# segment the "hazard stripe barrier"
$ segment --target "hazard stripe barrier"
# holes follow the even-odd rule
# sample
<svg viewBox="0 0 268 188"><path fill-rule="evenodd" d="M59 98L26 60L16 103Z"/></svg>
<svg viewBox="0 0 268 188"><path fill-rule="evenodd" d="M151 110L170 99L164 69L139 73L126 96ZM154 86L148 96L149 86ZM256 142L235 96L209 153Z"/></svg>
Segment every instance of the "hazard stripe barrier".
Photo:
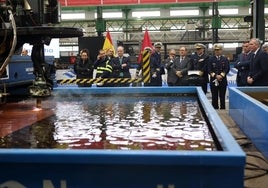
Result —
<svg viewBox="0 0 268 188"><path fill-rule="evenodd" d="M104 84L111 83L141 83L139 82L149 83L150 81L150 53L148 50L144 50L142 54L142 60L143 64L142 67L142 72L143 78L101 78L83 79L67 79L57 80L57 83L60 84L95 84L100 83Z"/></svg>
<svg viewBox="0 0 268 188"><path fill-rule="evenodd" d="M143 64L142 68L143 80L144 83L149 83L150 81L150 76L151 78L150 71L150 52L146 50L144 50L142 54L142 58Z"/></svg>
<svg viewBox="0 0 268 188"><path fill-rule="evenodd" d="M92 79L69 79L57 80L58 84L89 84L104 83L102 84L109 83L138 83L143 81L143 79L141 78L96 78Z"/></svg>

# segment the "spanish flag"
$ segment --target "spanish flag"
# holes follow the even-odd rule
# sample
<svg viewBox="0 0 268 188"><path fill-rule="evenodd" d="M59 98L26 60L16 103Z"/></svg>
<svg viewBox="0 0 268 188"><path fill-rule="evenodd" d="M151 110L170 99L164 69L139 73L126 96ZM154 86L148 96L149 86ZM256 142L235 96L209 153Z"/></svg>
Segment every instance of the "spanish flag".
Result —
<svg viewBox="0 0 268 188"><path fill-rule="evenodd" d="M103 50L105 50L105 52L110 49L112 49L114 53L115 56L115 48L114 48L110 34L110 33L111 32L107 31L105 40L103 46Z"/></svg>
<svg viewBox="0 0 268 188"><path fill-rule="evenodd" d="M141 48L140 53L138 59L138 63L140 63L142 58L142 52L143 52L145 48L151 48L153 50L152 42L151 42L149 34L147 29L146 29L144 34L144 38L143 39Z"/></svg>

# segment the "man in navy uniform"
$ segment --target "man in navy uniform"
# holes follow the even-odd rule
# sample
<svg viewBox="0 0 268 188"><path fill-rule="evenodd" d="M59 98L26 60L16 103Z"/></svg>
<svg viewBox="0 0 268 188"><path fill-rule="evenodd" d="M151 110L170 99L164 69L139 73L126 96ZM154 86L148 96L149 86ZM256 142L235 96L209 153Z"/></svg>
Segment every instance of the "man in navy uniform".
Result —
<svg viewBox="0 0 268 188"><path fill-rule="evenodd" d="M208 54L205 53L206 46L204 44L198 43L195 45L196 52L191 56L191 70L195 70L193 71L197 73L195 73L192 77L189 73L189 84L192 85L201 86L204 93L206 94L207 92L207 85L209 80L208 75L207 66L209 58ZM192 84L191 82L192 79Z"/></svg>
<svg viewBox="0 0 268 188"><path fill-rule="evenodd" d="M222 51L223 47L221 44L214 44L213 48L214 52L214 55L210 57L208 64L208 72L210 76L210 85L212 97L212 105L215 109L219 109L218 98L220 99L220 109L225 109L225 98L227 86L227 75L230 69L229 61L226 57L222 55Z"/></svg>
<svg viewBox="0 0 268 188"><path fill-rule="evenodd" d="M156 42L154 45L155 50L154 51L151 55L150 58L150 71L151 75L150 79L150 83L146 84L148 83L143 84L146 86L162 86L162 75L165 74L164 64L162 64L161 54L161 50L162 44L161 42Z"/></svg>

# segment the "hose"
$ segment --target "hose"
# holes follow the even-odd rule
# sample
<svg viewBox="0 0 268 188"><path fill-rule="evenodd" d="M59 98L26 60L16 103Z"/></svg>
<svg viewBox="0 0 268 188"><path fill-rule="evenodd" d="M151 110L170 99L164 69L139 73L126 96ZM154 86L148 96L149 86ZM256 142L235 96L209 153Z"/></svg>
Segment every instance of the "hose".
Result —
<svg viewBox="0 0 268 188"><path fill-rule="evenodd" d="M11 48L9 53L7 57L2 65L0 69L0 76L2 75L6 68L6 67L9 63L11 58L14 53L16 47L17 41L17 34L16 23L12 12L11 9L8 9L9 17L12 27L13 31L13 39Z"/></svg>

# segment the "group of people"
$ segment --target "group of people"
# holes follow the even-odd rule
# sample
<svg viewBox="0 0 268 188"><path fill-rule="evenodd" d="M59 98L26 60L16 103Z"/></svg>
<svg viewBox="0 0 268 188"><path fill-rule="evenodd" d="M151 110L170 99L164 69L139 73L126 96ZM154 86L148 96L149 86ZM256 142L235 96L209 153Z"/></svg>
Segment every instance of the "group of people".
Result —
<svg viewBox="0 0 268 188"><path fill-rule="evenodd" d="M180 56L176 57L175 50L171 49L169 52L169 57L165 61L165 66L167 70L167 81L169 86L201 86L204 93L207 94L207 86L209 82L212 96L212 104L215 109L225 109L225 98L227 86L227 75L230 69L229 59L223 55L223 46L220 44L214 44L213 49L214 54L210 56L206 52L206 46L198 42L195 46L195 52L188 57L187 47L180 47L179 51L179 55ZM220 105L219 107L218 99L220 99Z"/></svg>
<svg viewBox="0 0 268 188"><path fill-rule="evenodd" d="M245 41L242 46L242 52L239 56L238 59L235 64L235 69L236 67L238 71L236 81L237 82L237 86L268 86L268 62L267 64L268 58L268 44L262 44L260 40L256 38L253 38L249 41Z"/></svg>
<svg viewBox="0 0 268 188"><path fill-rule="evenodd" d="M227 75L230 69L230 63L228 58L223 55L223 46L220 44L213 44L213 54L209 55L206 51L206 45L199 43L195 44L195 52L188 56L188 49L184 46L180 46L178 57L175 49L170 49L169 52L168 57L164 58L161 54L162 43L157 41L154 45L154 49L147 47L144 49L150 52L150 80L148 83L144 83L144 86L162 86L162 75L167 73L167 82L168 86L201 86L204 93L207 94L207 87L209 82L212 98L212 104L215 109L225 109L225 99L227 87ZM107 51L101 49L94 63L89 57L89 53L87 49L83 49L80 54L80 60L75 64L74 69L77 75L77 78L84 78L88 79L93 78L93 72L96 68L96 78L131 78L129 57L124 56L124 47L120 46L117 49L117 56L115 56L112 48ZM268 86L268 63L266 62L268 58L268 52L262 51L261 44L261 40L254 38L243 44L243 50L234 66L238 69L237 78L237 86ZM117 87L128 87L129 83L99 82L97 86L102 87L106 86ZM143 62L140 62L136 70L136 78L140 78L143 67ZM92 86L85 81L84 83L79 83L79 86ZM266 47L268 51L268 45L262 47Z"/></svg>
<svg viewBox="0 0 268 188"><path fill-rule="evenodd" d="M131 78L130 69L130 62L129 57L124 56L124 46L118 46L117 51L117 56L114 56L114 52L113 49L109 49L106 51L100 48L97 58L94 62L89 58L89 51L86 49L82 49L80 53L80 57L78 61L74 64L74 70L76 74L78 79L82 79L82 82L78 82L78 86L83 87L91 87L92 83L87 83L87 79L92 79L93 77L94 69L96 69L96 74L95 78ZM99 87L128 87L130 83L126 82L124 83L118 82L119 83L108 82L104 82L100 81L97 85Z"/></svg>

